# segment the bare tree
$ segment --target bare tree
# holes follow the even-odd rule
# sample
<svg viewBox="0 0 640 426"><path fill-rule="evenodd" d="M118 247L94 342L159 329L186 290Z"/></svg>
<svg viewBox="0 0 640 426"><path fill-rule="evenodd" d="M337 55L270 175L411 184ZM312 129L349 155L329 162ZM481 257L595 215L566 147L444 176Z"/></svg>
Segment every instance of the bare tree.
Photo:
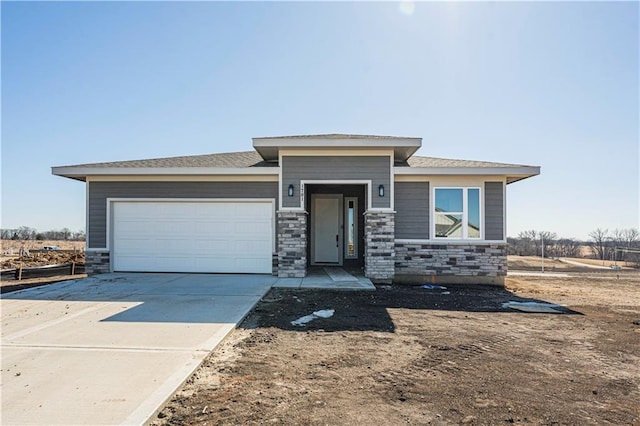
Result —
<svg viewBox="0 0 640 426"><path fill-rule="evenodd" d="M71 239L74 241L81 241L85 240L86 237L85 232L82 228L81 230L76 231L72 234Z"/></svg>
<svg viewBox="0 0 640 426"><path fill-rule="evenodd" d="M626 228L628 229L616 230L615 234L616 236L615 243L616 247L625 248L640 248L640 233L637 228ZM619 260L627 262L632 262L638 264L640 260L640 254L623 251L618 251L616 254L616 260Z"/></svg>
<svg viewBox="0 0 640 426"><path fill-rule="evenodd" d="M554 254L549 252L549 248L553 246L557 237L556 233L551 232L547 231L539 231L537 237L537 244L540 248L540 255L545 255L545 257L549 257L549 254L553 255ZM542 249L542 244L544 244L544 252ZM538 253L536 249L536 255Z"/></svg>
<svg viewBox="0 0 640 426"><path fill-rule="evenodd" d="M529 230L518 233L518 251L517 249L519 255L531 256L536 254L536 246L537 232L534 230Z"/></svg>
<svg viewBox="0 0 640 426"><path fill-rule="evenodd" d="M594 251L598 258L604 261L606 257L607 251L607 246L610 239L608 233L608 229L597 228L597 229L589 233L590 241L590 246Z"/></svg>
<svg viewBox="0 0 640 426"><path fill-rule="evenodd" d="M640 247L640 231L636 228L629 228L623 230L623 238L624 243L627 248L636 247Z"/></svg>
<svg viewBox="0 0 640 426"><path fill-rule="evenodd" d="M18 238L18 239L25 240L30 240L35 239L36 231L35 229L25 226L20 226L16 231Z"/></svg>
<svg viewBox="0 0 640 426"><path fill-rule="evenodd" d="M63 230L51 230L39 232L36 229L25 226L21 226L21 227L14 229L5 228L0 230L0 238L6 240L12 239L15 240L64 240L81 241L85 239L85 233L84 229L73 232L66 228L61 229Z"/></svg>
<svg viewBox="0 0 640 426"><path fill-rule="evenodd" d="M581 243L575 239L569 238L561 238L557 239L551 249L554 257L579 257L580 253L580 247Z"/></svg>

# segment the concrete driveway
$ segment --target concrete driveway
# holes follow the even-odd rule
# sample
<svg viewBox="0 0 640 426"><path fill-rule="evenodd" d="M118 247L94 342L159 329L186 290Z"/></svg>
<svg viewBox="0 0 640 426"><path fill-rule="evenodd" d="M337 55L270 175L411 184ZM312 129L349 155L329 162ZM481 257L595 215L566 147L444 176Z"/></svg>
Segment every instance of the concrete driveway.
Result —
<svg viewBox="0 0 640 426"><path fill-rule="evenodd" d="M143 424L196 368L206 356L245 316L278 278L267 275L160 274L124 274L118 273L65 282L3 295L1 300L2 318L1 424Z"/></svg>

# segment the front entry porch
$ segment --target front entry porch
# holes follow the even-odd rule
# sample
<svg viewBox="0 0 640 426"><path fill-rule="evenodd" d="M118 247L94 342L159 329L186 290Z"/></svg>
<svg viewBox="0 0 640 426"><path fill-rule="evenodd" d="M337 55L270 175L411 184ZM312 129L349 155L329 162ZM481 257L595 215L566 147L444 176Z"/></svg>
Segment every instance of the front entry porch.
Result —
<svg viewBox="0 0 640 426"><path fill-rule="evenodd" d="M313 266L308 269L305 277L301 278L279 278L273 285L273 287L284 288L311 289L348 290L374 290L376 289L371 280L365 277L360 269L344 269L340 267L329 267Z"/></svg>
<svg viewBox="0 0 640 426"><path fill-rule="evenodd" d="M278 211L278 236L277 273L280 278L306 278L308 270L312 271L314 267L342 267L354 270L377 283L389 283L393 280L395 255L394 246L395 213L390 209L371 209L371 191L367 184L314 184L303 185L301 196L304 208Z"/></svg>

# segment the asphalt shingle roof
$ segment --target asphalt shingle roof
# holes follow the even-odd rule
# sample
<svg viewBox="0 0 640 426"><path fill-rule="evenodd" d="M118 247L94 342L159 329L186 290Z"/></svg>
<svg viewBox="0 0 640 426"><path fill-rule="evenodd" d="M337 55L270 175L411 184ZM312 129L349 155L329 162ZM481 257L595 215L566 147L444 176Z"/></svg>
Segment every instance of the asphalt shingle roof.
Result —
<svg viewBox="0 0 640 426"><path fill-rule="evenodd" d="M75 165L66 167L107 168L175 168L192 167L215 168L237 168L260 167L277 167L276 163L268 162L264 161L260 155L254 151L211 154L138 160L96 163Z"/></svg>
<svg viewBox="0 0 640 426"><path fill-rule="evenodd" d="M412 156L405 162L395 164L396 167L433 168L482 168L484 167L489 168L498 167L502 168L509 167L528 167L523 165L492 162L469 160L451 159L431 157Z"/></svg>
<svg viewBox="0 0 640 426"><path fill-rule="evenodd" d="M214 168L240 168L263 167L278 167L277 163L264 161L260 155L254 151L238 152L185 156L138 160L81 164L67 167L100 168L187 168L191 167ZM412 156L405 162L396 162L395 167L432 168L460 168L523 167L522 165L491 162L416 156Z"/></svg>

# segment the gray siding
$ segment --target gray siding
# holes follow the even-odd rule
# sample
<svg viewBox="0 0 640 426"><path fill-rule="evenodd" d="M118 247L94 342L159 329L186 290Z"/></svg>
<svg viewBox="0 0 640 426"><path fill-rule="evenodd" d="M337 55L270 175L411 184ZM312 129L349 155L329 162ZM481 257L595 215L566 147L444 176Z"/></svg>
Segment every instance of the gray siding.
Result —
<svg viewBox="0 0 640 426"><path fill-rule="evenodd" d="M485 240L504 240L504 201L503 182L485 182L485 201Z"/></svg>
<svg viewBox="0 0 640 426"><path fill-rule="evenodd" d="M390 158L386 156L284 156L282 160L282 179L283 207L300 207L300 180L372 180L372 208L389 208L391 199L390 176ZM294 197L287 197L287 191L289 184L294 184ZM385 197L378 197L378 187L381 183L385 188Z"/></svg>
<svg viewBox="0 0 640 426"><path fill-rule="evenodd" d="M88 222L87 227L89 248L106 248L107 237L106 232L107 198L262 198L277 199L278 192L277 182L90 182L88 194Z"/></svg>
<svg viewBox="0 0 640 426"><path fill-rule="evenodd" d="M429 182L395 182L395 208L396 212L395 221L395 239L429 239Z"/></svg>

